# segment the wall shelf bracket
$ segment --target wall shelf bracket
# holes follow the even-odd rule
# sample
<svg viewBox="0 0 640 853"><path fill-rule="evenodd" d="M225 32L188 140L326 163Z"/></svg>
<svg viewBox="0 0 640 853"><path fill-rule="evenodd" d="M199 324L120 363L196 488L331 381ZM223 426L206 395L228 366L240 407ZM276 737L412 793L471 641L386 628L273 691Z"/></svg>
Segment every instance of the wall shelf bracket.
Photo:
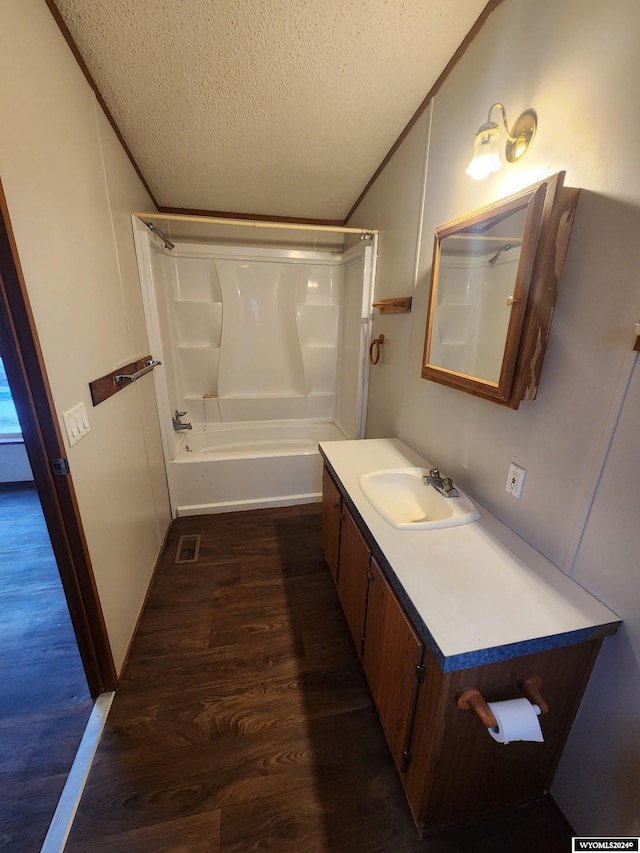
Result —
<svg viewBox="0 0 640 853"><path fill-rule="evenodd" d="M408 313L411 311L412 301L411 295L406 297L397 297L381 299L373 303L373 308L378 308L381 314Z"/></svg>

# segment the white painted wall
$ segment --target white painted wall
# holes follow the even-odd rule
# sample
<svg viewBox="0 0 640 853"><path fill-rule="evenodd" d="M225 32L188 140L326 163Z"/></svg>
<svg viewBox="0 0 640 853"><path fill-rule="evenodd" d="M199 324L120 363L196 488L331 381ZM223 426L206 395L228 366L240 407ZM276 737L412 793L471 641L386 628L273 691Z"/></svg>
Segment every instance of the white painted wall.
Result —
<svg viewBox="0 0 640 853"><path fill-rule="evenodd" d="M638 795L640 791L640 586L639 580L640 550L638 482L640 473L638 442L640 434L640 364L637 360L576 560L574 578L603 601L613 602L624 623L619 633L604 644L555 780L553 791L558 800L572 816L576 826L585 827L590 834L608 831L640 836L640 815Z"/></svg>
<svg viewBox="0 0 640 853"><path fill-rule="evenodd" d="M353 227L372 228L379 229L379 247L376 274L375 299L414 295L415 269L419 245L423 181L430 116L428 107L359 206L348 224ZM372 438L399 435L406 381L406 367L412 324L412 314L382 314L373 308L372 339L384 334L384 342L378 364L371 367L367 425L367 436Z"/></svg>
<svg viewBox="0 0 640 853"><path fill-rule="evenodd" d="M122 666L170 517L151 379L142 380L93 409L87 383L148 353L147 340L129 216L132 209L151 209L151 202L113 133L43 0L4 4L0 41L0 171L57 413L83 401L86 406L92 431L67 452L116 667Z"/></svg>
<svg viewBox="0 0 640 853"><path fill-rule="evenodd" d="M410 334L410 344L386 348L385 376L372 370L369 435L396 434L444 470L507 524L561 568L574 576L626 619L625 630L606 641L552 790L579 833L638 833L637 799L640 650L638 583L640 454L638 450L638 396L626 390L637 355L632 353L634 324L640 320L640 228L640 173L636 167L635 149L640 127L636 90L640 69L636 40L640 25L640 7L635 0L614 0L604 5L594 0L505 0L491 16L433 101L426 171L426 193L421 211L406 187L420 187L425 169L425 125L419 121L348 223L378 225L382 229L380 269L397 271L407 283L411 251L418 260L410 327L398 332L394 317L376 319L376 328L392 341ZM583 187L553 323L538 397L515 412L420 378L434 230L437 225L563 169L568 186ZM525 159L478 183L463 173L472 153L473 135L495 100L505 104L510 123L527 107L538 111L539 131ZM522 500L516 501L503 490L511 460L528 470ZM376 298L400 293L387 276L378 277ZM384 236L404 228L412 249ZM622 407L623 413L610 454L608 447ZM406 375L400 391L396 380Z"/></svg>

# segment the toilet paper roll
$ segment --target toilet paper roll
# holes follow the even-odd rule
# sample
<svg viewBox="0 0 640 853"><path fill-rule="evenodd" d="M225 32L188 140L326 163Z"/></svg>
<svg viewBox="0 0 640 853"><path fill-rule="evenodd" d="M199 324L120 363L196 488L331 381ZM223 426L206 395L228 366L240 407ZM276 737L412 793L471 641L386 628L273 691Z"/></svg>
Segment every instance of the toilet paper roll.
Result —
<svg viewBox="0 0 640 853"><path fill-rule="evenodd" d="M502 701L487 703L494 715L498 724L496 728L491 726L488 730L492 738L500 743L507 744L513 741L528 741L543 742L544 738L538 718L540 711L539 707L530 703L526 697Z"/></svg>

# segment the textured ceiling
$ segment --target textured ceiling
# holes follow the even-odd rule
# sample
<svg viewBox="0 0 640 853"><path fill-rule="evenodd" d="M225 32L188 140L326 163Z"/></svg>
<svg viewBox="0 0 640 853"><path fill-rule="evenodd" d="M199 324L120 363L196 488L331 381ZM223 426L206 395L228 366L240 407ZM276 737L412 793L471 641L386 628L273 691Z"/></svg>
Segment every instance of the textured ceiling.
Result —
<svg viewBox="0 0 640 853"><path fill-rule="evenodd" d="M481 13L487 0L53 0L148 186L160 206L342 221Z"/></svg>

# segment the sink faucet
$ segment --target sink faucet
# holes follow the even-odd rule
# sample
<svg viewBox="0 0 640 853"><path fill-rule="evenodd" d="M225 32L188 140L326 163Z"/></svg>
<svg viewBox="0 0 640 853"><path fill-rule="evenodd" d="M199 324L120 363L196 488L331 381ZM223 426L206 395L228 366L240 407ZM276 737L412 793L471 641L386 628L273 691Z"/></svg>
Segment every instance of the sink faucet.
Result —
<svg viewBox="0 0 640 853"><path fill-rule="evenodd" d="M172 420L173 424L173 428L175 431L190 430L192 429L192 423L182 423L181 418L186 415L186 411L182 412L176 410Z"/></svg>
<svg viewBox="0 0 640 853"><path fill-rule="evenodd" d="M446 498L459 497L459 494L457 490L454 486L451 478L442 476L440 472L436 467L429 470L428 474L423 475L422 480L425 485L431 485Z"/></svg>

